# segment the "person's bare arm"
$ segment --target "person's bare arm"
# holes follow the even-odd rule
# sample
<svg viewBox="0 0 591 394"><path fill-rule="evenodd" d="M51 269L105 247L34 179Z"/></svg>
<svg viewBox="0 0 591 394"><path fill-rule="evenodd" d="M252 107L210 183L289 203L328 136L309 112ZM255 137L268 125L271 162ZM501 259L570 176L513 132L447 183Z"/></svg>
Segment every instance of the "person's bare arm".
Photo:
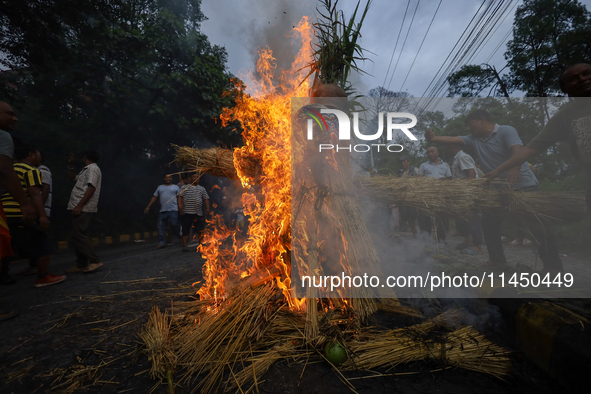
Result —
<svg viewBox="0 0 591 394"><path fill-rule="evenodd" d="M184 206L183 199L180 195L177 195L177 203L179 212L182 214L184 210Z"/></svg>
<svg viewBox="0 0 591 394"><path fill-rule="evenodd" d="M4 155L0 155L0 183L13 198L19 203L23 217L23 222L30 223L37 219L37 214L29 198L25 193L20 183L20 181L13 167L13 163L11 158Z"/></svg>
<svg viewBox="0 0 591 394"><path fill-rule="evenodd" d="M539 151L528 146L523 146L518 149L514 150L512 146L512 154L511 158L502 164L494 170L484 175L489 181L499 176L499 174L503 172L511 169L517 167L518 168L526 161L532 157L539 152ZM515 145L518 147L520 145Z"/></svg>
<svg viewBox="0 0 591 394"><path fill-rule="evenodd" d="M31 203L34 209L39 217L39 230L46 231L50 226L50 222L46 215L44 204L42 196L42 186L35 185L27 187L27 192L30 198Z"/></svg>
<svg viewBox="0 0 591 394"><path fill-rule="evenodd" d="M157 196L153 196L150 201L147 207L145 208L144 213L146 214L148 213L150 208L154 203L157 199Z"/></svg>
<svg viewBox="0 0 591 394"><path fill-rule="evenodd" d="M70 154L67 166L68 172L68 177L71 182L74 183L76 182L76 173L74 172L75 156L72 152Z"/></svg>
<svg viewBox="0 0 591 394"><path fill-rule="evenodd" d="M96 191L96 187L91 184L88 184L88 188L84 195L76 207L73 209L72 213L75 217L81 214L83 208L87 203Z"/></svg>
<svg viewBox="0 0 591 394"><path fill-rule="evenodd" d="M206 206L205 213L207 216L210 212L210 206L209 199L205 199L204 202L205 208Z"/></svg>
<svg viewBox="0 0 591 394"><path fill-rule="evenodd" d="M425 137L427 141L436 143L453 144L460 144L462 147L464 144L464 142L461 137L453 136L435 136L433 132L429 129L428 128L425 132Z"/></svg>
<svg viewBox="0 0 591 394"><path fill-rule="evenodd" d="M520 182L522 178L521 179L520 171L521 165L513 167L507 171L507 181L512 184L516 184ZM511 148L511 152L512 156L518 154L518 153L522 147L522 145L513 145Z"/></svg>

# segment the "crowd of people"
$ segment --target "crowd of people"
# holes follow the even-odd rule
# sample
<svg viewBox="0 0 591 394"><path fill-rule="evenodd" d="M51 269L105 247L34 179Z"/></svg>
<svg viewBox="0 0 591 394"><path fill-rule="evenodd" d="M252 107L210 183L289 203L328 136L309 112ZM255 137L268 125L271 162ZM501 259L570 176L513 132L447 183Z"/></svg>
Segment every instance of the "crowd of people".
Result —
<svg viewBox="0 0 591 394"><path fill-rule="evenodd" d="M151 206L159 199L160 209L157 221L157 228L159 243L154 249L161 249L172 245L172 240L166 235L169 227L174 235L180 240L183 252L189 252L188 245L189 238L193 238L191 234L195 236L198 246L202 241L202 232L205 226L205 217L210 214L209 196L204 187L198 184L198 174L194 173L189 176L185 173L181 177L181 181L178 185L173 183L171 174L164 174L164 184L158 186L151 199L144 211L146 215L149 211Z"/></svg>
<svg viewBox="0 0 591 394"><path fill-rule="evenodd" d="M49 168L43 165L43 156L37 147L19 140L15 142L10 133L14 128L18 120L13 108L7 103L0 100L0 267L2 284L9 284L14 282L8 273L9 263L16 257L29 259L29 267L25 270L24 274L37 274L34 287L44 287L62 282L66 279L66 275L53 275L49 270L52 250L48 235L50 224L52 188L52 177ZM76 266L65 270L69 272L93 272L103 265L94 250L87 233L96 212L100 193L102 175L97 163L100 157L97 151L89 150L83 153L82 159L84 166L78 174L74 173L75 155L69 155L68 168L70 179L74 184L68 204L68 209L72 215L72 228L73 244L76 255ZM13 317L15 312L0 313L0 321Z"/></svg>
<svg viewBox="0 0 591 394"><path fill-rule="evenodd" d="M573 153L588 173L587 204L591 211L591 119L590 102L583 99L591 96L591 64L579 63L568 68L561 76L560 85L563 92L574 99L552 118L538 136L524 147L515 127L497 124L488 112L482 109L473 110L465 120L471 135L459 136L435 136L431 130L426 130L425 137L428 142L443 144L453 157L451 166L440 159L437 147L431 145L427 150L427 160L417 168L412 166L408 156L401 156L401 176L425 176L440 180L451 179L495 178L500 177L510 182L513 189L527 192L537 190L538 181L527 160L562 140L569 141ZM15 143L10 133L19 120L9 103L0 101L0 269L5 275L3 280L10 280L7 271L8 264L15 256L30 260L26 273L36 273L35 287L43 287L63 282L67 276L50 274L51 247L48 237L52 199L52 173L43 163L43 156L37 147L23 142ZM197 174L183 175L180 185L173 184L171 174L166 174L162 185L158 186L144 212L148 213L152 205L158 200L160 205L157 223L159 242L155 249L165 248L172 243L171 235L178 238L184 252L188 251L188 241L193 233L201 243L205 219L211 210L208 193L198 182ZM97 212L102 176L98 163L100 158L99 153L88 149L82 155L83 168L77 173L75 169L76 157L71 153L67 165L69 178L74 184L67 207L72 217L72 237L77 265L67 269L66 273L86 273L95 271L103 266L87 234ZM457 247L465 253L476 255L482 253L482 245L486 245L489 258L483 265L501 266L507 263L503 248L501 231L504 218L496 212L482 212L467 220L456 222L456 229L465 239ZM423 236L429 237L435 228L437 242L446 243L446 228L450 225L444 220L431 218L399 206L401 227L410 229L415 233L417 219ZM562 271L563 267L556 242L550 231L533 230L532 234L539 244L538 253L545 270ZM243 232L248 223L241 207L231 207L236 227ZM475 152L480 165L464 150L467 146ZM11 312L0 314L0 321L12 317ZM523 234L518 241L525 243ZM167 235L168 226L172 231Z"/></svg>
<svg viewBox="0 0 591 394"><path fill-rule="evenodd" d="M582 162L588 176L586 202L591 212L591 100L591 64L579 63L568 68L560 77L561 90L573 99L555 114L545 127L528 145L524 146L516 129L509 125L498 125L485 109L475 109L464 119L471 135L459 136L435 136L431 130L426 130L425 137L428 142L444 145L453 158L451 167L439 159L438 149L431 145L427 150L428 161L421 164L418 170L410 165L410 159L405 155L400 159L402 163L401 176L421 175L438 179L457 179L485 177L490 180L499 177L508 181L509 185L500 186L524 192L538 191L538 181L534 173L535 169L527 160L562 140L569 142L573 155ZM502 234L504 216L493 210L474 215L469 221L456 221L456 228L465 240L456 247L468 254L482 254L481 244L487 245L488 261L480 262L481 266L501 267L507 264L503 248L503 240L507 240ZM564 270L556 241L550 229L531 228L531 233L539 245L537 252L546 272L559 272ZM430 236L433 227L437 230L436 240L445 243L445 233L449 223L418 214L420 229L426 236ZM413 213L402 208L401 226L415 228ZM531 241L524 236L525 230L521 229L512 244L530 245ZM476 154L483 172L472 157L463 151L464 147L471 148Z"/></svg>
<svg viewBox="0 0 591 394"><path fill-rule="evenodd" d="M52 201L52 175L50 169L43 164L43 156L38 148L11 136L18 119L13 109L8 103L0 101L0 278L2 285L15 283L9 273L10 262L17 258L29 260L29 266L21 273L25 275L37 275L33 287L45 287L66 281L66 275L54 275L49 270L52 252L52 246L49 238ZM67 163L68 178L73 184L67 208L71 215L71 232L73 248L76 256L76 265L65 270L67 274L93 272L104 266L96 252L88 233L97 212L101 189L102 174L98 164L100 156L96 150L88 150L82 153L82 170L76 171L76 155L70 154ZM198 174L183 174L180 185L172 185L172 176L168 173L164 178L164 184L159 186L144 212L148 213L151 205L159 199L161 208L158 217L157 226L159 237L158 249L166 247L171 241L167 236L167 227L171 227L171 235L178 237L182 244L182 251L187 252L189 238L194 235L198 244L202 241L201 234L205 224L205 216L210 213L209 197L204 187L198 185ZM15 312L1 312L0 321L15 317Z"/></svg>

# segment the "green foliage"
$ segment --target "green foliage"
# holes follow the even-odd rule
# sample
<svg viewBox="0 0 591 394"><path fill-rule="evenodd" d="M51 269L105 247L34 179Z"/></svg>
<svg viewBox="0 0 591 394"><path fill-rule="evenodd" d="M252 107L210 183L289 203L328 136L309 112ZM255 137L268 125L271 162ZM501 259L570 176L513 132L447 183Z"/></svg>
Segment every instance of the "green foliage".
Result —
<svg viewBox="0 0 591 394"><path fill-rule="evenodd" d="M526 92L529 97L543 97L560 94L558 80L560 75L568 65L588 59L591 52L591 15L584 5L576 0L525 0L523 4L517 8L513 28L513 38L507 45L507 50L505 54L510 70L509 77L512 88Z"/></svg>
<svg viewBox="0 0 591 394"><path fill-rule="evenodd" d="M489 68L484 65L465 65L458 71L454 73L447 78L449 85L449 96L470 97L477 97L484 91L489 88L494 89L496 80L496 77L492 69Z"/></svg>
<svg viewBox="0 0 591 394"><path fill-rule="evenodd" d="M314 25L317 42L317 48L314 53L314 60L309 64L310 70L304 79L305 81L311 74L316 74L316 78L325 84L336 84L342 87L349 94L354 91L347 79L352 71L366 73L357 66L357 62L367 60L363 55L363 49L357 42L361 36L360 31L371 2L371 0L367 1L359 22L355 22L359 10L360 0L358 2L354 12L347 23L342 11L337 10L338 0L333 5L332 0L321 0L321 9L317 9L319 15L318 20Z"/></svg>
<svg viewBox="0 0 591 394"><path fill-rule="evenodd" d="M66 180L64 168L69 152L79 152L90 148L98 150L102 157L99 165L103 172L103 187L99 209L103 208L102 212L135 221L142 221L141 210L146 204L165 171L177 171L166 167L173 159L170 143L189 146L216 143L222 145L237 145L241 143L240 128L235 124L223 128L214 121L224 107L234 105L234 97L242 92L243 84L225 70L227 55L224 48L211 45L206 36L199 31L200 24L205 18L200 9L201 0L101 0L87 1L65 0L0 0L2 34L0 39L0 64L11 71L0 73L0 98L10 102L17 111L20 121L13 136L35 144L44 152L47 165L54 170L54 206L58 218L67 202L71 186Z"/></svg>
<svg viewBox="0 0 591 394"><path fill-rule="evenodd" d="M508 42L505 57L509 71L506 75L498 75L494 67L487 64L477 65L466 65L448 77L449 96L477 97L483 94L490 96L508 95L515 91L520 91L531 97L543 97L561 95L558 81L561 74L569 65L578 62L591 61L591 14L578 0L526 0L516 10L513 26L513 39Z"/></svg>

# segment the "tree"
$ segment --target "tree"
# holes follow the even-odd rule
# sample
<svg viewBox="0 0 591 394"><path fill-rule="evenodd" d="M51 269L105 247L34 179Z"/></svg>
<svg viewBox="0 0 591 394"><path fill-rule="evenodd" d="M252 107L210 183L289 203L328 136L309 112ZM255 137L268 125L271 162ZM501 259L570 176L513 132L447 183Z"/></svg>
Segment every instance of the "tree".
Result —
<svg viewBox="0 0 591 394"><path fill-rule="evenodd" d="M524 92L526 96L543 98L562 95L559 88L559 76L572 63L591 61L591 14L578 0L526 0L517 8L513 25L513 39L508 42L505 54L508 72L500 76L494 68L488 65L473 65L465 66L448 78L450 96L477 97L484 91L489 96L500 96L501 91L508 99L509 93L518 91ZM551 115L562 103L538 99L521 100L513 99L515 106L509 105L491 106L496 123L504 122L516 127L525 145L542 129ZM560 145L549 150L547 155L535 157L534 164L539 168L538 177L554 180L562 179L566 176L574 175L583 169L573 160L566 146ZM457 132L464 129L461 124L463 117L472 108L484 107L488 109L490 102L478 100L467 102L460 99L454 108L458 114L457 121L452 121L448 124L449 132Z"/></svg>
<svg viewBox="0 0 591 394"><path fill-rule="evenodd" d="M558 80L565 68L575 62L590 61L591 45L591 15L584 5L575 0L526 0L516 11L513 26L513 39L508 42L505 57L509 72L501 76L494 67L488 64L463 66L460 70L450 75L447 79L449 86L449 96L478 97L484 92L488 96L508 96L515 91L521 91L531 97L543 97L561 95Z"/></svg>
<svg viewBox="0 0 591 394"><path fill-rule="evenodd" d="M591 49L591 15L584 5L576 0L525 0L523 4L517 8L513 28L513 39L508 42L505 56L510 69L509 76L510 84L513 89L524 91L528 97L543 97L560 94L558 79L566 67L572 63L589 60Z"/></svg>
<svg viewBox="0 0 591 394"><path fill-rule="evenodd" d="M503 95L510 100L509 92L507 88L507 81L501 77L495 67L488 64L483 64L479 65L465 65L457 72L447 78L449 86L449 96L472 97L479 97L482 92L488 90L488 96L496 96Z"/></svg>
<svg viewBox="0 0 591 394"><path fill-rule="evenodd" d="M138 206L142 206L172 158L170 144L187 145L214 143L236 145L241 142L239 125L231 125L223 128L214 121L224 107L234 105L234 96L241 93L242 83L225 70L227 55L224 48L211 45L206 36L199 31L200 24L205 18L200 9L200 0L98 0L87 2L72 0L0 0L0 27L3 33L0 37L0 63L7 71L0 74L0 96L15 106L21 119L16 136L39 146L44 151L49 165L61 169L68 153L93 148L102 153L101 165L105 178L100 204L125 217ZM55 205L64 206L71 188L56 177Z"/></svg>

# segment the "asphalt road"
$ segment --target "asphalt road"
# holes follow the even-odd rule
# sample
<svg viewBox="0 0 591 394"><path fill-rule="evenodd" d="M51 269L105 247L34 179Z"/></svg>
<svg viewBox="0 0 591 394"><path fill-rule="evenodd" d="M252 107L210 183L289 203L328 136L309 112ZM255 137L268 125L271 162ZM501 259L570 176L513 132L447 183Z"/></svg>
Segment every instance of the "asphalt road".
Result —
<svg viewBox="0 0 591 394"><path fill-rule="evenodd" d="M182 253L179 244L160 250L152 250L156 243L133 243L99 248L99 254L105 266L95 272L86 274L69 274L65 282L43 288L33 288L34 277L16 275L28 265L24 261L12 263L11 271L17 284L0 287L0 301L2 308L16 310L21 314L12 320L0 322L0 377L2 393L78 392L83 393L131 393L166 392L166 386L152 380L147 372L150 366L146 355L142 353L138 333L146 322L151 308L156 305L163 309L171 306L171 297L182 292L179 288L200 280L202 261L196 253ZM433 373L428 371L442 367L437 364L418 363L400 367L388 372L412 372L408 375L395 375L379 378L367 378L368 372L352 372L348 376L366 378L351 381L359 393L525 393L540 394L560 392L560 388L527 360L508 336L496 325L492 340L515 350L514 373L504 381L474 372L456 369ZM303 364L283 362L273 366L259 386L260 393L342 393L351 392L328 366L322 363L304 368ZM72 250L58 252L53 258L51 272L61 274L75 263ZM375 315L372 323L385 327L399 324L397 315L382 314ZM177 388L176 393L190 392L190 388Z"/></svg>

